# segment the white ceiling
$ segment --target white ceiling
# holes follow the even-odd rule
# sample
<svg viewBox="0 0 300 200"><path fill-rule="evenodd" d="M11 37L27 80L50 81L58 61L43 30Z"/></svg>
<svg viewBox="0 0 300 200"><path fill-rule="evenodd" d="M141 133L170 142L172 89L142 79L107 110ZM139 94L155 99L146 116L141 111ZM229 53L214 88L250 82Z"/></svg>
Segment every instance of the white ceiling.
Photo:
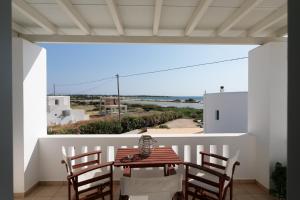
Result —
<svg viewBox="0 0 300 200"><path fill-rule="evenodd" d="M228 41L235 43L233 39L236 39L237 43L250 43L262 43L276 37L280 37L286 33L287 21L287 10L286 8L287 0L12 0L13 6L13 29L21 35L33 41L64 41L64 39L70 41L75 38L90 41L112 37L119 37L118 42L134 42L134 37L145 37L145 42L158 41L162 42L168 37L174 38L174 43L182 41L205 41L206 38L210 41ZM154 28L154 20L157 19L158 31L156 32ZM62 3L68 6L63 8ZM156 13L155 8L160 8ZM72 15L67 13L71 11Z"/></svg>

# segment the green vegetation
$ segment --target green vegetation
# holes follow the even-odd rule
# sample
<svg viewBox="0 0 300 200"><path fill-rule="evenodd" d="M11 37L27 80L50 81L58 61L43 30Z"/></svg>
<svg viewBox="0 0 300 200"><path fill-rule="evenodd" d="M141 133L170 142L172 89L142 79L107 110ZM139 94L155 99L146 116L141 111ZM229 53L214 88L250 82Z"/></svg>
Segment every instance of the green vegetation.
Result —
<svg viewBox="0 0 300 200"><path fill-rule="evenodd" d="M181 100L180 99L176 99L172 102L181 102Z"/></svg>
<svg viewBox="0 0 300 200"><path fill-rule="evenodd" d="M151 111L158 111L162 112L171 111L179 113L184 118L190 118L198 120L203 120L203 111L202 109L186 108L168 107L163 107L155 105L148 105L132 104L128 104L128 109L138 108L148 112Z"/></svg>
<svg viewBox="0 0 300 200"><path fill-rule="evenodd" d="M191 98L187 99L186 98L185 103L196 103L196 100Z"/></svg>
<svg viewBox="0 0 300 200"><path fill-rule="evenodd" d="M114 119L102 121L98 120L87 122L83 122L65 126L53 127L48 129L48 134L119 134L137 129L143 129L149 127L157 126L169 121L183 117L181 113L172 111L167 111L165 112L157 113L149 115L141 116L126 116L121 119L121 123Z"/></svg>
<svg viewBox="0 0 300 200"><path fill-rule="evenodd" d="M281 163L277 162L275 165L275 168L271 175L271 187L270 191L274 196L279 198L280 199L286 199L287 194L286 189L286 184L287 176L286 178L287 169L285 165L284 167Z"/></svg>
<svg viewBox="0 0 300 200"><path fill-rule="evenodd" d="M167 129L169 129L168 125L164 124L161 124L161 126L160 124L158 128Z"/></svg>

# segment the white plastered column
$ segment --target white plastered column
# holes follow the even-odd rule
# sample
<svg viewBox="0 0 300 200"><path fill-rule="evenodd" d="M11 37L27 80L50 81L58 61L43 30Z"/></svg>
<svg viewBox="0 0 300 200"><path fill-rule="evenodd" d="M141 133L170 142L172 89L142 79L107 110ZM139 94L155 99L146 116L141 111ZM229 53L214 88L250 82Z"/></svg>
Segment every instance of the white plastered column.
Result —
<svg viewBox="0 0 300 200"><path fill-rule="evenodd" d="M276 162L280 162L286 165L287 157L287 42L272 42L256 48L249 52L249 64L248 115L248 133L256 135L256 147L253 147L254 151L256 148L256 180L261 184L267 188L270 188L270 175Z"/></svg>
<svg viewBox="0 0 300 200"><path fill-rule="evenodd" d="M37 183L38 183L40 175L39 172L39 153L38 138L43 135L47 135L46 102L46 50L35 44L29 42L20 38L15 37L12 42L13 62L13 130L14 162L14 193L23 193L27 191Z"/></svg>

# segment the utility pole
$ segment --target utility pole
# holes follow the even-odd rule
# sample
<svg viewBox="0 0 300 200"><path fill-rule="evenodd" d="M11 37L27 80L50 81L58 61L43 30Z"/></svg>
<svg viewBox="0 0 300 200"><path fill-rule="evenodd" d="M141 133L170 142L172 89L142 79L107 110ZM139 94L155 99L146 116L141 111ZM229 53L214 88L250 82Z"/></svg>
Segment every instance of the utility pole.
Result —
<svg viewBox="0 0 300 200"><path fill-rule="evenodd" d="M100 95L99 104L99 113L101 116L102 110L102 97Z"/></svg>
<svg viewBox="0 0 300 200"><path fill-rule="evenodd" d="M119 74L116 75L117 80L117 84L118 96L118 110L119 118L119 122L121 122L121 114L120 101L120 97L119 82Z"/></svg>
<svg viewBox="0 0 300 200"><path fill-rule="evenodd" d="M53 95L56 96L56 87L54 83L53 86Z"/></svg>

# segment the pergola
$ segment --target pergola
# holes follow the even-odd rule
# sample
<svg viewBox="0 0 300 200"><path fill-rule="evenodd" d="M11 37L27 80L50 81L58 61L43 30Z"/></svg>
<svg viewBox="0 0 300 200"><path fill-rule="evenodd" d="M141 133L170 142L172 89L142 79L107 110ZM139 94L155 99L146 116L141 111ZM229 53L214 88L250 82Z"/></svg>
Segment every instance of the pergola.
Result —
<svg viewBox="0 0 300 200"><path fill-rule="evenodd" d="M287 34L287 0L171 0L12 0L12 11L13 17L12 28L21 37L33 42L99 42L104 43L111 42L144 43L170 43L215 44L263 44L283 36Z"/></svg>

